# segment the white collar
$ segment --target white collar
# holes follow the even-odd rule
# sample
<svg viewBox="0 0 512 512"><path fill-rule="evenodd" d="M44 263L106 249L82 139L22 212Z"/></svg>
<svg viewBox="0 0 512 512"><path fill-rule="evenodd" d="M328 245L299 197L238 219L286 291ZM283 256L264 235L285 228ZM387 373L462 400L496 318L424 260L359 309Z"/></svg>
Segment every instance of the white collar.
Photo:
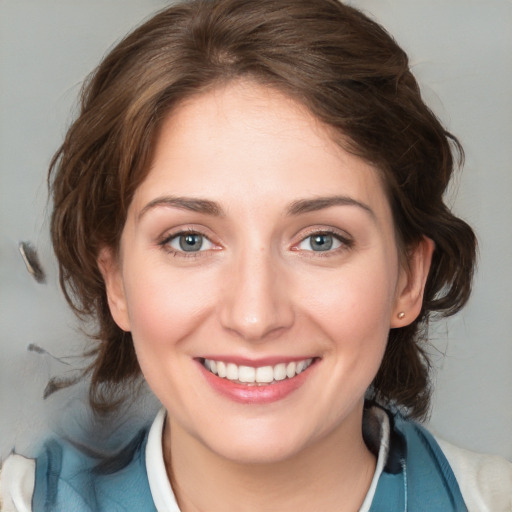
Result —
<svg viewBox="0 0 512 512"><path fill-rule="evenodd" d="M158 512L180 512L177 502L168 478L164 462L162 441L166 412L163 407L158 413L150 429L145 453L148 479L153 500ZM379 480L388 456L390 429L389 419L386 413L378 407L374 407L371 411L379 421L380 427L380 445L376 468L370 487L359 512L369 512Z"/></svg>
<svg viewBox="0 0 512 512"><path fill-rule="evenodd" d="M390 433L390 422L387 413L382 409L378 407L374 407L369 411L378 419L380 426L380 441L379 450L375 472L370 486L364 501L359 511L360 512L368 512L370 509L380 477L382 473L388 457Z"/></svg>
<svg viewBox="0 0 512 512"><path fill-rule="evenodd" d="M158 512L180 512L177 502L168 478L164 462L162 441L163 437L163 432L166 415L166 411L163 407L158 413L153 423L149 432L145 455L147 472L152 497Z"/></svg>

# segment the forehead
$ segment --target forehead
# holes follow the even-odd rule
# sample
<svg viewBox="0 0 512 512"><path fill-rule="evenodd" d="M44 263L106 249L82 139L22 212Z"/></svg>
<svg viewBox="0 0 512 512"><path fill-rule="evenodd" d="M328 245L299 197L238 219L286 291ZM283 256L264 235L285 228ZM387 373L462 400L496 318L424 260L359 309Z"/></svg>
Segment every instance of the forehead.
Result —
<svg viewBox="0 0 512 512"><path fill-rule="evenodd" d="M190 98L179 105L164 120L157 138L154 154L148 175L137 191L134 200L141 209L144 203L164 194L210 198L221 202L227 198L239 197L260 207L266 204L275 204L310 196L322 197L341 193L383 209L388 207L378 171L368 163L345 150L334 141L333 129L327 127L318 120L303 106L278 91L250 82L236 82Z"/></svg>

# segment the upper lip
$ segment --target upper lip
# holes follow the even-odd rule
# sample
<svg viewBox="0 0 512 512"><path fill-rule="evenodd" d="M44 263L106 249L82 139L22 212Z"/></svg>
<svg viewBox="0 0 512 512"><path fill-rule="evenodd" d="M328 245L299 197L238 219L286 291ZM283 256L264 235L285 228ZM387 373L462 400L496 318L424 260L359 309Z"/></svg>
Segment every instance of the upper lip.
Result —
<svg viewBox="0 0 512 512"><path fill-rule="evenodd" d="M238 366L260 367L267 366L274 366L281 363L297 362L309 359L317 359L317 357L309 355L299 356L270 356L262 358L250 358L231 355L206 355L199 358L199 360L210 359L208 360L221 361L227 363L232 363Z"/></svg>

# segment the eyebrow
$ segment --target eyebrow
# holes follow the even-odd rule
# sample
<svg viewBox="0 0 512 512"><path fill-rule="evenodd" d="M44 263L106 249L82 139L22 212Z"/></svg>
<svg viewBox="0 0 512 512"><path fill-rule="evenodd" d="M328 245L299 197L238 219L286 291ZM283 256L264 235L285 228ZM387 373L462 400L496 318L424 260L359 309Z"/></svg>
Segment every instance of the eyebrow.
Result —
<svg viewBox="0 0 512 512"><path fill-rule="evenodd" d="M221 217L226 215L218 203L208 200L197 198L184 197L164 196L155 199L149 202L141 211L138 215L138 221L149 211L158 207L169 207L206 214L217 217Z"/></svg>
<svg viewBox="0 0 512 512"><path fill-rule="evenodd" d="M137 218L139 220L149 211L158 207L170 207L200 213L217 217L221 217L225 216L225 212L219 204L213 201L199 198L186 197L164 196L155 199L151 201L142 209ZM348 196L341 196L337 195L310 199L303 199L292 202L288 207L287 214L291 216L296 216L337 206L355 206L367 212L375 221L376 217L372 209L366 204Z"/></svg>
<svg viewBox="0 0 512 512"><path fill-rule="evenodd" d="M369 206L362 202L348 196L341 196L338 195L334 196L320 197L312 199L306 199L294 201L288 208L288 215L296 216L302 214L321 210L336 206L354 206L360 208L370 215L370 216L374 221L376 218L375 213Z"/></svg>

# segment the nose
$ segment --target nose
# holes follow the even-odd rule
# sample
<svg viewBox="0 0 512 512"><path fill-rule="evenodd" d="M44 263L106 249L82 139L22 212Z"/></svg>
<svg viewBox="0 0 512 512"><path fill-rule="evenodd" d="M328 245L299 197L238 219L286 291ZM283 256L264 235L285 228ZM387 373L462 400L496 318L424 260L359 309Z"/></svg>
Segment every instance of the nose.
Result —
<svg viewBox="0 0 512 512"><path fill-rule="evenodd" d="M266 250L255 251L248 250L241 254L236 259L230 266L229 275L224 284L224 289L219 306L219 316L222 327L239 337L245 340L253 342L262 342L283 333L294 324L294 311L284 271Z"/></svg>

